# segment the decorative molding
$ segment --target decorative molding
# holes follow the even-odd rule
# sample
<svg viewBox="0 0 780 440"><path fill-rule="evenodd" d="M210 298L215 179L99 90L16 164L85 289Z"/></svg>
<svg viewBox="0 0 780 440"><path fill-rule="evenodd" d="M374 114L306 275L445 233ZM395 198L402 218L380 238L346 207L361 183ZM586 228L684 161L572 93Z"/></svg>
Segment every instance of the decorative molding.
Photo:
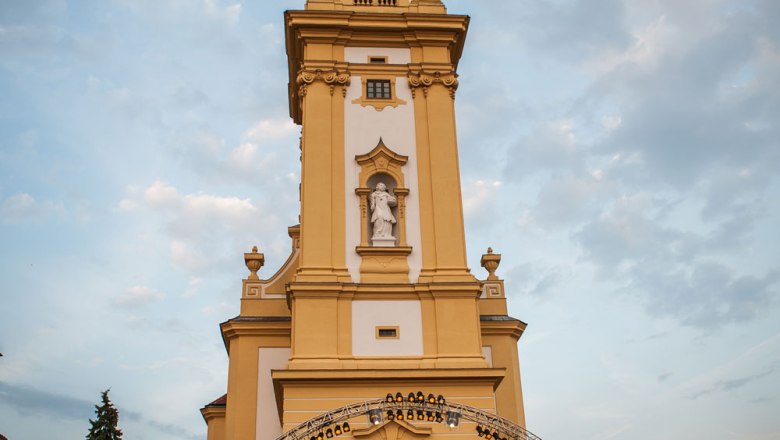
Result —
<svg viewBox="0 0 780 440"><path fill-rule="evenodd" d="M362 75L361 78L362 83L361 88L361 96L351 101L354 104L359 104L364 107L370 106L380 112L387 107L391 107L395 108L401 105L407 105L406 101L398 98L396 91L396 81L395 77L391 77L379 75ZM368 80L386 80L391 82L391 99L371 99L367 98L367 93L366 89Z"/></svg>
<svg viewBox="0 0 780 440"><path fill-rule="evenodd" d="M492 248L493 247L489 247L486 254L483 254L480 262L481 266L487 270L489 274L487 280L494 281L500 280L495 273L500 264L501 260L501 254L495 254Z"/></svg>
<svg viewBox="0 0 780 440"><path fill-rule="evenodd" d="M409 74L408 79L409 85L411 89L413 98L416 98L416 89L422 88L425 97L428 97L428 88L434 84L439 83L446 87L449 91L452 98L455 99L455 93L459 85L458 76L454 71L445 72L439 71L414 71Z"/></svg>
<svg viewBox="0 0 780 440"><path fill-rule="evenodd" d="M393 151L384 144L381 137L376 147L366 154L356 156L355 160L361 166L361 170L359 180L361 187L367 187L369 178L378 173L384 173L392 176L395 180L398 187L401 187L405 185L402 168L408 161L408 156L401 155Z"/></svg>
<svg viewBox="0 0 780 440"><path fill-rule="evenodd" d="M351 83L351 75L349 71L340 71L336 69L330 70L324 70L318 69L314 70L306 69L301 69L297 75L296 82L299 87L299 95L301 99L305 98L309 85L317 81L321 81L329 86L331 95L333 95L336 87L338 86L342 87L342 94L346 98L347 88Z"/></svg>

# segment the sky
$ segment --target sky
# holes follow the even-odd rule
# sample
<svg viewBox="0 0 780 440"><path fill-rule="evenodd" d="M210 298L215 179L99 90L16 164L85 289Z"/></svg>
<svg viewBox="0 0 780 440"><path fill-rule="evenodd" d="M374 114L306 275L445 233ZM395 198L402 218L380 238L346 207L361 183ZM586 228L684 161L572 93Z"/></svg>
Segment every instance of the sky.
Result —
<svg viewBox="0 0 780 440"><path fill-rule="evenodd" d="M510 314L530 324L519 344L528 429L546 439L780 439L780 151L780 2L773 0L543 0L484 1L447 0L448 11L472 16L456 102L468 253L473 274L485 278L478 259L489 245L504 256L497 274L506 279ZM101 391L110 387L126 439L204 439L206 426L197 409L226 392L227 359L217 324L238 315L241 279L248 275L241 255L257 244L267 257L261 276L268 277L286 260L290 245L285 228L298 222L299 130L288 117L282 11L302 8L304 1L170 0L3 0L0 7L0 353L0 432L12 440L83 438Z"/></svg>

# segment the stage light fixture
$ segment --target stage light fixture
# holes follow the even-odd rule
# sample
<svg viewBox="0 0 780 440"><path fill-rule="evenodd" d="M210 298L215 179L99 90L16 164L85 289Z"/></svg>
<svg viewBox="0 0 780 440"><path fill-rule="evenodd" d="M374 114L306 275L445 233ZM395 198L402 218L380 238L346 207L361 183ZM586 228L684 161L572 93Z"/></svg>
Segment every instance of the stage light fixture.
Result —
<svg viewBox="0 0 780 440"><path fill-rule="evenodd" d="M415 396L413 392L410 392L407 398L408 402L414 402L415 400Z"/></svg>
<svg viewBox="0 0 780 440"><path fill-rule="evenodd" d="M346 433L350 432L351 430L349 423L345 422L343 425L343 431Z"/></svg>
<svg viewBox="0 0 780 440"><path fill-rule="evenodd" d="M326 434L325 432L327 438L332 438L334 437L333 430L329 428L328 430L327 428Z"/></svg>
<svg viewBox="0 0 780 440"><path fill-rule="evenodd" d="M417 420L424 420L425 418L425 417L422 410L418 410L417 413Z"/></svg>
<svg viewBox="0 0 780 440"><path fill-rule="evenodd" d="M428 403L430 404L434 404L436 403L436 399L433 394L429 394L427 398Z"/></svg>
<svg viewBox="0 0 780 440"><path fill-rule="evenodd" d="M416 396L416 400L419 402L422 402L426 399L425 398L424 394L420 391L418 391Z"/></svg>
<svg viewBox="0 0 780 440"><path fill-rule="evenodd" d="M336 425L334 429L334 432L337 436L342 434L343 433L342 429L340 425Z"/></svg>
<svg viewBox="0 0 780 440"><path fill-rule="evenodd" d="M373 409L368 412L370 424L374 425L378 425L382 423L382 413L380 409Z"/></svg>
<svg viewBox="0 0 780 440"><path fill-rule="evenodd" d="M401 392L397 392L395 396L395 398L396 402L403 402L403 396Z"/></svg>
<svg viewBox="0 0 780 440"><path fill-rule="evenodd" d="M386 401L387 403L391 403L395 400L393 395L390 393L389 392L386 396Z"/></svg>
<svg viewBox="0 0 780 440"><path fill-rule="evenodd" d="M461 415L460 413L453 411L448 411L446 414L446 418L447 424L450 428L454 428L458 426Z"/></svg>
<svg viewBox="0 0 780 440"><path fill-rule="evenodd" d="M443 395L439 395L437 398L437 403L440 405L444 405L446 402L445 397L444 399Z"/></svg>

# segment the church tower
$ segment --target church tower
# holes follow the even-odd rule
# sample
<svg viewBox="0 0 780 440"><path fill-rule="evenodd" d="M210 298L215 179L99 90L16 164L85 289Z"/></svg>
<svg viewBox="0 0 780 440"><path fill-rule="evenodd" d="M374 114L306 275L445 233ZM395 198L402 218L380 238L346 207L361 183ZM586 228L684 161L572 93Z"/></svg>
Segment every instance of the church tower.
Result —
<svg viewBox="0 0 780 440"><path fill-rule="evenodd" d="M256 248L244 256L250 275L243 283L240 315L220 325L229 358L228 393L200 410L208 425L208 440L273 440L283 435L288 440L321 440L340 436L362 440L392 440L471 435L493 440L538 438L526 431L517 346L526 324L508 316L503 281L495 275L501 257L490 250L481 258L488 278L476 279L467 266L455 119L455 97L459 85L457 72L470 17L448 14L441 0L307 0L305 10L285 12L290 116L302 128L301 149L300 224L288 228L292 255L269 280L257 276L265 258Z"/></svg>

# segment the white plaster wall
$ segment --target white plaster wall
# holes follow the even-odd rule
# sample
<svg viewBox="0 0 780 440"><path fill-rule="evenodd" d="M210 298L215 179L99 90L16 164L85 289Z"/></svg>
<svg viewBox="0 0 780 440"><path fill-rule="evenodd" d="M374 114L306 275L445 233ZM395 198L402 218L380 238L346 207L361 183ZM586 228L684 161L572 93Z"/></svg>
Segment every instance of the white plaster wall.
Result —
<svg viewBox="0 0 780 440"><path fill-rule="evenodd" d="M360 282L359 266L360 258L354 248L360 244L360 221L359 200L354 191L359 185L360 166L355 162L355 156L370 152L382 138L386 146L395 152L410 157L403 169L406 185L411 190L407 200L406 216L407 242L413 248L408 260L410 268L409 278L411 283L417 282L422 265L420 225L420 215L416 150L416 130L413 101L406 77L396 77L396 93L398 98L405 100L407 104L394 107L387 107L380 112L373 107L365 107L351 102L362 95L362 77L353 75L345 102L345 179L346 205L346 243L347 267L354 282ZM410 50L397 48L349 48L344 49L347 62L366 63L369 56L387 56L390 64L409 64L411 57Z"/></svg>
<svg viewBox="0 0 780 440"><path fill-rule="evenodd" d="M258 367L257 414L256 419L257 423L256 436L256 440L273 440L281 435L281 421L279 420L271 374L271 370L284 368L291 354L291 348L259 348L258 357Z"/></svg>
<svg viewBox="0 0 780 440"><path fill-rule="evenodd" d="M411 51L407 48L377 48L355 47L347 47L345 50L345 60L350 63L367 63L370 56L388 57L388 64L407 64L411 63Z"/></svg>
<svg viewBox="0 0 780 440"><path fill-rule="evenodd" d="M483 355L487 361L488 367L492 368L493 367L492 358L492 347L490 346L484 346L483 345L482 350Z"/></svg>
<svg viewBox="0 0 780 440"><path fill-rule="evenodd" d="M419 301L365 301L352 301L352 352L354 356L422 356L423 350L421 305ZM399 327L399 339L376 339L376 326Z"/></svg>

